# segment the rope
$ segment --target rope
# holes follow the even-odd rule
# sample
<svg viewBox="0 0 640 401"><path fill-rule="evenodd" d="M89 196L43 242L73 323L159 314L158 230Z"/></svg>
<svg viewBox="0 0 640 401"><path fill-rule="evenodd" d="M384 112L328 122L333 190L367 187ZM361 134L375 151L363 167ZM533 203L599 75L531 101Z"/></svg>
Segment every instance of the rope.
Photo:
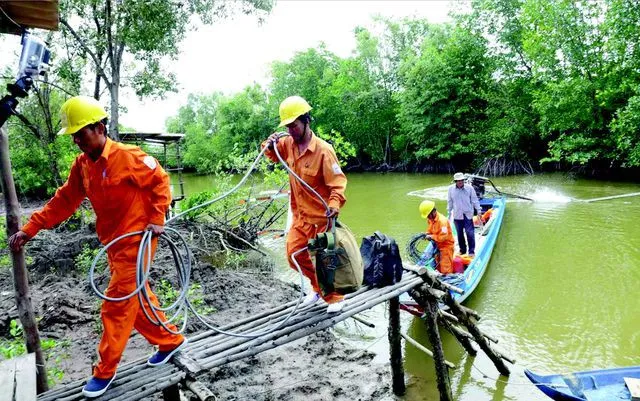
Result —
<svg viewBox="0 0 640 401"><path fill-rule="evenodd" d="M183 333L186 327L190 311L204 326L220 334L237 337L248 338L255 338L268 334L285 326L298 309L304 297L304 275L296 258L299 253L306 251L307 247L302 248L291 254L291 259L299 274L300 280L300 294L296 304L286 318L278 324L262 330L248 331L243 333L222 330L215 326L211 320L197 312L188 297L188 292L193 261L193 256L184 237L176 230L167 226L191 211L210 205L227 197L239 189L247 180L250 175L255 169L268 147L266 145L260 152L238 184L225 193L211 200L188 209L168 219L165 224L165 233L160 235L158 239L167 243L174 259L179 286L178 297L171 305L164 307L153 305L150 298L148 280L150 272L153 234L149 231L138 231L125 234L114 239L101 249L93 260L89 273L89 280L92 288L98 297L106 301L115 302L127 300L137 296L145 316L155 325L159 325L172 334ZM120 297L110 297L100 291L95 282L95 271L97 264L110 247L123 239L135 236L141 236L136 263L136 289L127 295ZM314 196L320 199L328 214L329 207L322 197L290 168L279 153L275 142L273 148L278 159L285 169L296 179ZM177 331L167 326L175 321L182 321L181 326ZM165 312L169 317L165 320L161 319L158 312ZM331 219L328 219L326 230L331 224Z"/></svg>

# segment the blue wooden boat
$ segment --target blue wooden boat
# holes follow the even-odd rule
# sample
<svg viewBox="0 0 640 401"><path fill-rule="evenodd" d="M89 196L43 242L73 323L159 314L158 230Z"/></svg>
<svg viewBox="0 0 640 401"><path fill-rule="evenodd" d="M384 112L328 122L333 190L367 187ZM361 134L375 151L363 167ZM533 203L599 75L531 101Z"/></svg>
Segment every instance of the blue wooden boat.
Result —
<svg viewBox="0 0 640 401"><path fill-rule="evenodd" d="M625 383L624 378L640 379L640 365L635 367L617 368L587 371L565 374L553 374L544 376L536 374L528 370L524 371L525 375L545 394L554 400L561 401L619 401L623 400L628 401L632 399L631 394Z"/></svg>
<svg viewBox="0 0 640 401"><path fill-rule="evenodd" d="M493 209L490 218L482 228L477 227L475 235L476 241L475 257L465 269L463 273L443 275L440 279L463 290L462 294L452 292L452 296L459 302L465 301L472 293L478 285L487 269L493 250L501 229L506 207L506 195L498 192L485 194L483 187L480 193L475 184L474 186L480 198L480 202L483 212L489 209ZM401 308L417 316L421 316L423 312L409 295L405 293L401 297ZM423 258L416 263L435 271L433 260L427 260ZM434 244L429 244L425 250L427 255ZM453 237L457 239L455 233ZM487 180L484 177L478 177Z"/></svg>

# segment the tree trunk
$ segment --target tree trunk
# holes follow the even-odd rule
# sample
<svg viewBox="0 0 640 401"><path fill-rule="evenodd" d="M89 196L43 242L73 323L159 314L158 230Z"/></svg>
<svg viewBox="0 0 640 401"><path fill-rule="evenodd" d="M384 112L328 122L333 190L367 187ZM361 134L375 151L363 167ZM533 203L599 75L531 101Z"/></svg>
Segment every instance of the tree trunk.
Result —
<svg viewBox="0 0 640 401"><path fill-rule="evenodd" d="M111 99L111 108L110 113L111 115L109 123L109 137L116 141L119 141L118 125L119 111L119 77L118 73L114 72L110 89Z"/></svg>
<svg viewBox="0 0 640 401"><path fill-rule="evenodd" d="M48 390L47 375L36 321L30 297L27 273L24 256L24 250L12 254L13 269L15 296L20 320L25 334L27 352L35 353L37 368L37 392L41 393ZM6 227L7 235L10 236L20 230L20 211L11 170L9 151L7 128L6 124L0 128L0 182L6 209Z"/></svg>
<svg viewBox="0 0 640 401"><path fill-rule="evenodd" d="M385 162L391 165L391 142L390 135L391 137L390 128L388 128L387 131L385 149L385 154L384 156Z"/></svg>
<svg viewBox="0 0 640 401"><path fill-rule="evenodd" d="M97 100L101 99L100 98L100 91L101 81L101 77L99 73L97 73L95 74L94 93L93 97Z"/></svg>

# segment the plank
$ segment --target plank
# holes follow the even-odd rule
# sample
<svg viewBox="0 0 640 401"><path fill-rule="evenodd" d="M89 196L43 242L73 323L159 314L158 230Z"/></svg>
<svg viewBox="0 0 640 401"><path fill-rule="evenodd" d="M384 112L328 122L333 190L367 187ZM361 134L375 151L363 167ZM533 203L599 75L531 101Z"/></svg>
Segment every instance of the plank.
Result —
<svg viewBox="0 0 640 401"><path fill-rule="evenodd" d="M31 353L20 357L15 360L16 386L15 401L31 401L35 400L37 395L36 386L36 372L35 353Z"/></svg>
<svg viewBox="0 0 640 401"><path fill-rule="evenodd" d="M12 359L0 362L0 395L8 395L12 397L14 393L15 375L15 360Z"/></svg>

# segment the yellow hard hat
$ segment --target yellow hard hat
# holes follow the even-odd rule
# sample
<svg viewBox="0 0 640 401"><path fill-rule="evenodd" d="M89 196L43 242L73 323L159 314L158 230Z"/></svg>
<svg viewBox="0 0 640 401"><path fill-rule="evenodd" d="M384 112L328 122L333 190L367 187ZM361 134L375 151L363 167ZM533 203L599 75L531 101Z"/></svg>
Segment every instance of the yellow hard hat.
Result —
<svg viewBox="0 0 640 401"><path fill-rule="evenodd" d="M419 207L419 210L423 219L427 218L428 216L435 207L435 202L434 202L430 200L425 200L423 201L422 201Z"/></svg>
<svg viewBox="0 0 640 401"><path fill-rule="evenodd" d="M84 127L102 120L108 116L108 114L98 101L91 97L85 96L76 96L67 100L62 106L60 110L62 127L57 135L72 135Z"/></svg>
<svg viewBox="0 0 640 401"><path fill-rule="evenodd" d="M312 108L307 102L306 100L299 96L290 96L281 102L279 107L280 123L278 127L282 127L291 123L297 119L300 116L310 111Z"/></svg>

